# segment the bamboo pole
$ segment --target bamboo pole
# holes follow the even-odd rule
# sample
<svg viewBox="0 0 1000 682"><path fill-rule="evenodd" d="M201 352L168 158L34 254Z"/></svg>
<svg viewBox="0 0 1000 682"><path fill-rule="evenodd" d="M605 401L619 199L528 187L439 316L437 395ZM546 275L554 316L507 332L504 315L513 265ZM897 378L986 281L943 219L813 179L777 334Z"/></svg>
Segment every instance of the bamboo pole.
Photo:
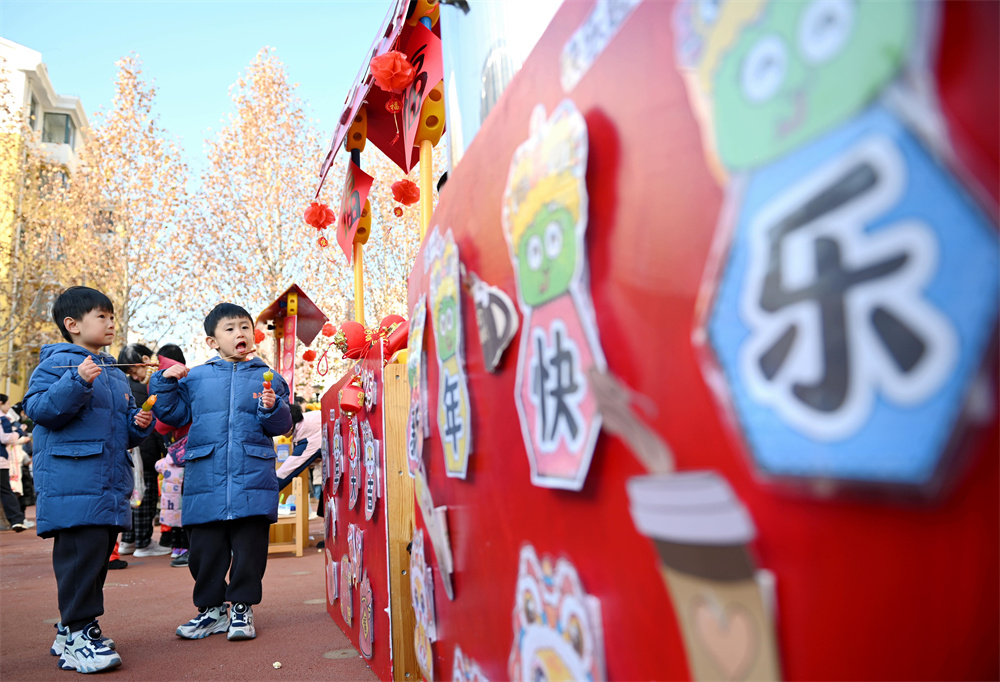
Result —
<svg viewBox="0 0 1000 682"><path fill-rule="evenodd" d="M353 245L354 281L354 304L355 320L364 326L365 325L364 304L364 291L363 244L356 242Z"/></svg>
<svg viewBox="0 0 1000 682"><path fill-rule="evenodd" d="M428 229L433 207L433 144L429 139L421 140L419 149L420 181L420 241L422 242Z"/></svg>

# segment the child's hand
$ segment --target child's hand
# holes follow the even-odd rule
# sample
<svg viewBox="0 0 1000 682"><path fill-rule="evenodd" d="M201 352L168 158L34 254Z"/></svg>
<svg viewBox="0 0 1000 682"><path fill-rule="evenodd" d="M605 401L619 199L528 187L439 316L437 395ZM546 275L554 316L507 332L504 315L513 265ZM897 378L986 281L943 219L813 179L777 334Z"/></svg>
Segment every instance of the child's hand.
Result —
<svg viewBox="0 0 1000 682"><path fill-rule="evenodd" d="M181 379L187 376L188 370L186 366L178 364L171 366L163 372L163 377L168 378Z"/></svg>
<svg viewBox="0 0 1000 682"><path fill-rule="evenodd" d="M92 356L88 356L77 368L80 376L88 383L92 383L95 378L101 374L102 370L93 360Z"/></svg>
<svg viewBox="0 0 1000 682"><path fill-rule="evenodd" d="M136 415L134 419L134 423L141 428L145 428L149 426L152 421L153 417L151 412L144 410L140 410Z"/></svg>
<svg viewBox="0 0 1000 682"><path fill-rule="evenodd" d="M261 403L265 409L270 409L275 405L276 395L272 387L268 387L263 389L261 396Z"/></svg>

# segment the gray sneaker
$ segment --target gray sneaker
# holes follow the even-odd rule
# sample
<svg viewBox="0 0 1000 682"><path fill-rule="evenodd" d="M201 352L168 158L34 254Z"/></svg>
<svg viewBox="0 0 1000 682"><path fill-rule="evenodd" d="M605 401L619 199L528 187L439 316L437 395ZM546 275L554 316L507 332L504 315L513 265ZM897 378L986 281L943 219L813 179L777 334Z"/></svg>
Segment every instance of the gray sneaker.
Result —
<svg viewBox="0 0 1000 682"><path fill-rule="evenodd" d="M210 635L227 631L230 624L228 605L224 604L199 611L198 615L187 623L177 628L176 635L187 639L201 639Z"/></svg>
<svg viewBox="0 0 1000 682"><path fill-rule="evenodd" d="M100 628L96 620L87 625L82 631L72 633L66 642L59 660L59 667L64 670L75 670L81 673L92 673L121 666L122 660L119 654L105 645Z"/></svg>
<svg viewBox="0 0 1000 682"><path fill-rule="evenodd" d="M233 603L232 612L227 636L228 640L239 640L254 639L256 636L253 620L253 614L251 605L243 603Z"/></svg>
<svg viewBox="0 0 1000 682"><path fill-rule="evenodd" d="M60 656L63 654L67 640L69 636L69 629L58 622L55 626L57 631L55 639L50 649L50 654L54 656ZM101 639L105 646L112 650L116 650L116 645L112 639L102 635Z"/></svg>

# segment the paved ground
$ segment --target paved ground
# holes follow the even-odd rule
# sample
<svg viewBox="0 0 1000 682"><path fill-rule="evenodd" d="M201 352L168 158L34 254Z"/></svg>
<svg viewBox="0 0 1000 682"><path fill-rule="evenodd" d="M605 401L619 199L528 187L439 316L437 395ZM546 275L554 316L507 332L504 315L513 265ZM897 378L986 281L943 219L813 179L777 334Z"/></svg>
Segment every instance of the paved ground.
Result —
<svg viewBox="0 0 1000 682"><path fill-rule="evenodd" d="M168 556L137 559L129 555L127 569L109 572L105 590L105 615L99 619L104 632L115 640L124 665L103 675L118 680L234 679L239 680L377 680L325 610L324 564L322 553L312 546L301 559L289 553L270 556L264 583L264 602L254 609L258 639L231 643L222 634L196 641L182 640L174 635L175 628L195 614L191 599L192 578L186 568L170 568ZM32 680L71 680L76 673L58 670L57 659L48 654L59 616L51 560L52 541L38 538L32 529L24 533L0 532L0 681L13 682ZM311 521L312 536L322 539L322 518Z"/></svg>

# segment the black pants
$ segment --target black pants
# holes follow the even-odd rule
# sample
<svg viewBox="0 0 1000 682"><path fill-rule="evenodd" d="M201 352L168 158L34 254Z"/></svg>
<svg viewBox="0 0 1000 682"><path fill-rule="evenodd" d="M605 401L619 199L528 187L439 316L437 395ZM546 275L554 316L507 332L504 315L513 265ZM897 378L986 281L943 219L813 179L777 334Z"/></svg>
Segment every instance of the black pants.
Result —
<svg viewBox="0 0 1000 682"><path fill-rule="evenodd" d="M120 528L107 526L82 526L55 531L52 558L57 584L59 609L62 623L74 633L104 613L103 589L108 569L108 563Z"/></svg>
<svg viewBox="0 0 1000 682"><path fill-rule="evenodd" d="M159 516L157 508L157 490L158 486L157 473L153 467L146 468L144 464L143 474L144 488L143 500L140 506L132 509L132 529L122 533L122 542L135 543L137 548L143 548L149 545L153 536L154 522Z"/></svg>
<svg viewBox="0 0 1000 682"><path fill-rule="evenodd" d="M19 502L18 497L12 490L10 483L9 469L0 469L0 501L2 501L3 510L10 524L16 524L23 523L25 517Z"/></svg>
<svg viewBox="0 0 1000 682"><path fill-rule="evenodd" d="M220 605L225 602L240 602L252 605L260 603L262 596L262 581L267 563L270 521L262 515L240 519L185 526L190 538L189 569L195 580L193 599L196 608L205 609ZM229 574L229 583L225 582L227 570Z"/></svg>
<svg viewBox="0 0 1000 682"><path fill-rule="evenodd" d="M188 535L183 527L171 527L170 532L165 536L169 537L169 546L173 549L189 549L189 540ZM163 544L163 536L161 536L161 544Z"/></svg>

